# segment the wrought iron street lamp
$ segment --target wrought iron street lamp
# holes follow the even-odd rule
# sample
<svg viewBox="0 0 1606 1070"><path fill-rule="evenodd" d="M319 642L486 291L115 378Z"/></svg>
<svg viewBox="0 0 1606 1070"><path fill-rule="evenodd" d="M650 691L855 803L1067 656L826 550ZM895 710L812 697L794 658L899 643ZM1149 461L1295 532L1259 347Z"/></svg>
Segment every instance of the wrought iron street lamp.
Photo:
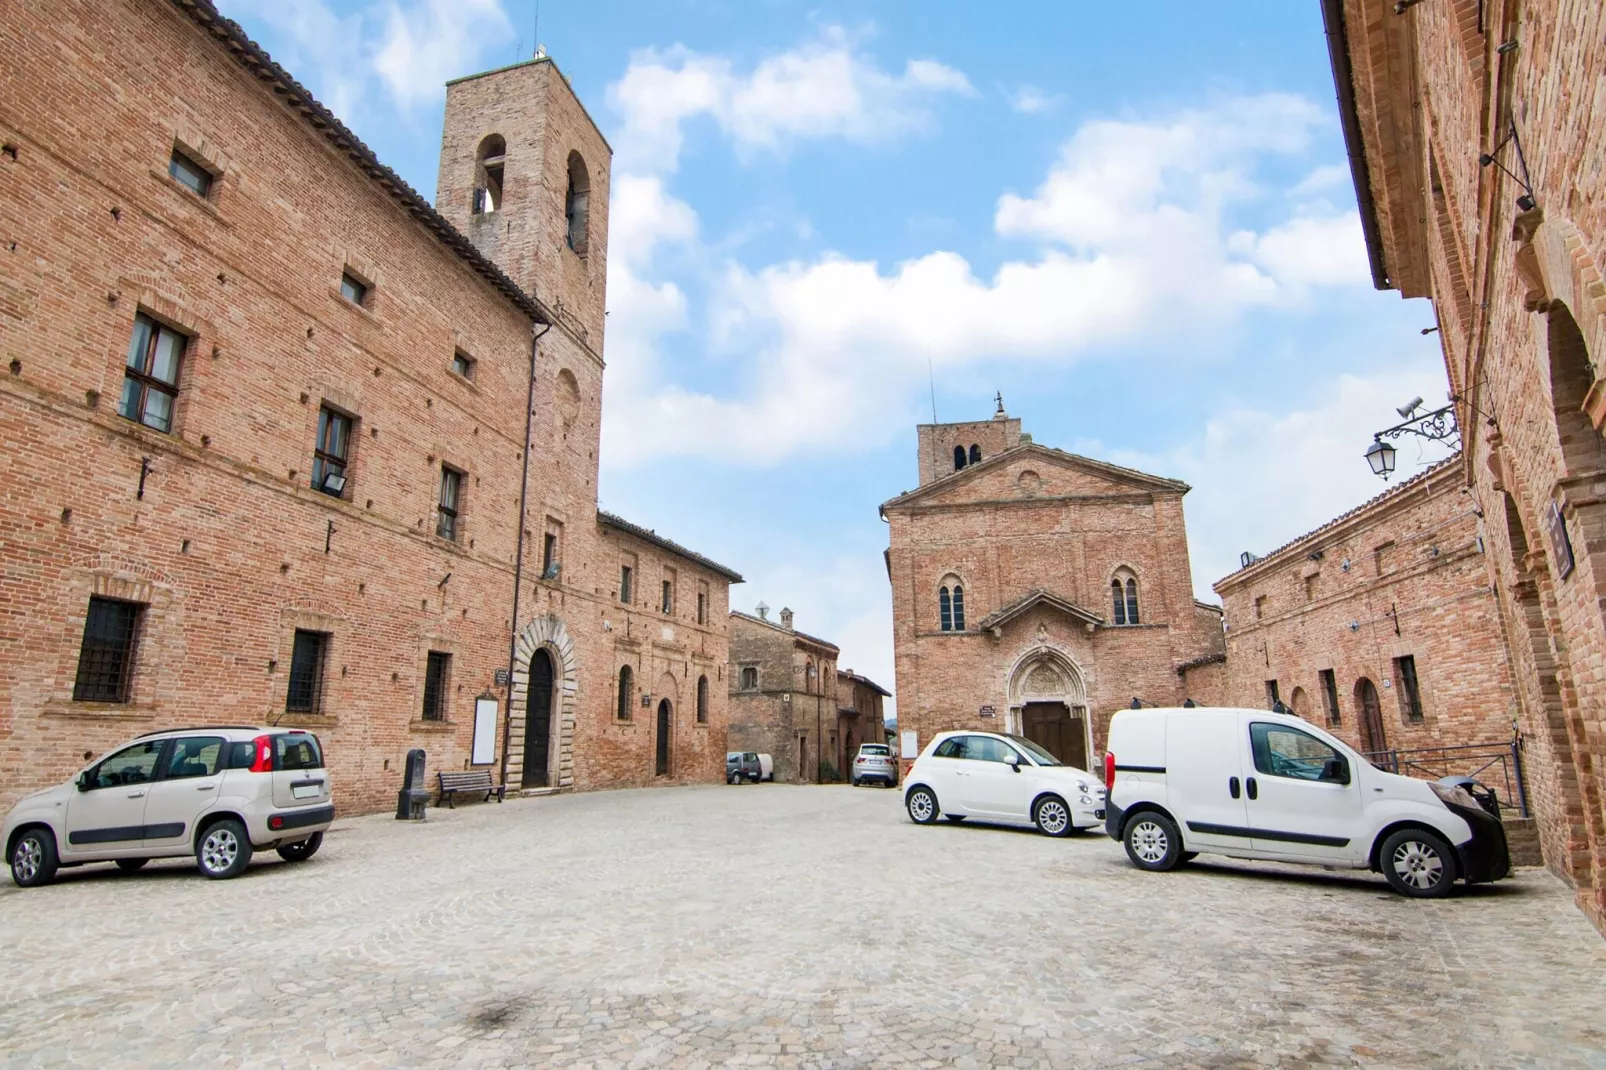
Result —
<svg viewBox="0 0 1606 1070"><path fill-rule="evenodd" d="M1396 448L1378 439L1366 451L1365 456L1374 474L1386 479L1394 472L1396 464Z"/></svg>
<svg viewBox="0 0 1606 1070"><path fill-rule="evenodd" d="M1375 433L1373 443L1364 454L1374 474L1387 480L1395 470L1397 450L1388 440L1399 440L1403 435L1410 434L1428 441L1449 443L1453 449L1460 449L1460 430L1455 417L1454 403L1420 414L1421 399L1417 398L1397 410L1404 420L1400 423Z"/></svg>

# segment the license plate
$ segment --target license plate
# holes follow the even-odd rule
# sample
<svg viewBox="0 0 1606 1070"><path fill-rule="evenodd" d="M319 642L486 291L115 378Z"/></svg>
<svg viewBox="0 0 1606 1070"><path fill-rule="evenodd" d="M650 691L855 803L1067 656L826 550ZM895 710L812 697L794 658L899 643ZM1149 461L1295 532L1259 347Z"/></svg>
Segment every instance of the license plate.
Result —
<svg viewBox="0 0 1606 1070"><path fill-rule="evenodd" d="M299 785L292 787L292 796L296 799L313 798L318 797L321 793L321 785L315 784L308 785Z"/></svg>

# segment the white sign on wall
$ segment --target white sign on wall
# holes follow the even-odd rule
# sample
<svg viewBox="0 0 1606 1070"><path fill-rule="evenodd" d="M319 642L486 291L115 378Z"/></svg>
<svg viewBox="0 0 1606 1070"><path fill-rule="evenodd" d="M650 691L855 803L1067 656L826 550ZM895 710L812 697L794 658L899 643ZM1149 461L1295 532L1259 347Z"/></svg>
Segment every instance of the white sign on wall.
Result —
<svg viewBox="0 0 1606 1070"><path fill-rule="evenodd" d="M900 753L902 758L913 759L918 757L918 733L914 730L905 730L900 733L901 741Z"/></svg>
<svg viewBox="0 0 1606 1070"><path fill-rule="evenodd" d="M492 763L495 759L496 735L498 720L498 700L493 697L481 697L476 699L475 708L471 764L484 765Z"/></svg>

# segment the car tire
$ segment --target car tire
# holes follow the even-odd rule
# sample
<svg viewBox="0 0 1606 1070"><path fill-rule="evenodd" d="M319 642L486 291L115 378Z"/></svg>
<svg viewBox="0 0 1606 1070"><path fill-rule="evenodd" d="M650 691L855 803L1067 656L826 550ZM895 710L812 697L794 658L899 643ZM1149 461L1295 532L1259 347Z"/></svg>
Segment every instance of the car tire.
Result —
<svg viewBox="0 0 1606 1070"><path fill-rule="evenodd" d="M245 827L238 821L230 818L217 821L203 829L196 841L196 857L198 867L202 874L213 879L230 879L244 871L251 860L253 849Z"/></svg>
<svg viewBox="0 0 1606 1070"><path fill-rule="evenodd" d="M116 860L116 864L119 869L125 872L134 872L143 868L150 860L147 858L126 858Z"/></svg>
<svg viewBox="0 0 1606 1070"><path fill-rule="evenodd" d="M323 838L323 832L317 832L307 839L300 842L280 845L277 849L279 856L287 862L302 862L312 857L320 849Z"/></svg>
<svg viewBox="0 0 1606 1070"><path fill-rule="evenodd" d="M53 880L58 868L58 855L54 836L48 829L35 827L24 831L13 845L9 861L14 883L20 887L33 887L46 884Z"/></svg>
<svg viewBox="0 0 1606 1070"><path fill-rule="evenodd" d="M1174 869L1182 859L1182 841L1176 825L1171 819L1156 811L1144 810L1133 816L1126 825L1122 837L1129 860L1138 868L1155 872L1162 872Z"/></svg>
<svg viewBox="0 0 1606 1070"><path fill-rule="evenodd" d="M1044 795L1034 803L1032 810L1032 819L1038 830L1045 835L1057 838L1069 837L1074 830L1073 818L1068 804L1059 795Z"/></svg>
<svg viewBox="0 0 1606 1070"><path fill-rule="evenodd" d="M912 821L917 824L930 825L936 821L941 813L937 798L931 789L923 786L911 790L906 798L906 809Z"/></svg>
<svg viewBox="0 0 1606 1070"><path fill-rule="evenodd" d="M1422 829L1410 828L1397 831L1386 838L1378 856L1384 875L1392 889L1399 894L1415 898L1438 898L1450 894L1456 879L1456 868L1453 851L1441 837Z"/></svg>

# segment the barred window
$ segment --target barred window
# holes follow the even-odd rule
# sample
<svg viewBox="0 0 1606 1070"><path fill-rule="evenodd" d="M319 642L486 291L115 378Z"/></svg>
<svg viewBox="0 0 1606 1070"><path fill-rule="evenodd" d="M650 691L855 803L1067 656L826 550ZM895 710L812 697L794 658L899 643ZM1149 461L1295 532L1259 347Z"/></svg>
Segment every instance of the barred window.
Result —
<svg viewBox="0 0 1606 1070"><path fill-rule="evenodd" d="M165 433L171 431L181 361L189 341L185 335L157 323L142 313L136 315L125 367L125 378L118 411L121 416Z"/></svg>
<svg viewBox="0 0 1606 1070"><path fill-rule="evenodd" d="M297 629L294 634L294 640L285 711L315 714L321 712L325 664L330 637L328 633Z"/></svg>
<svg viewBox="0 0 1606 1070"><path fill-rule="evenodd" d="M451 658L449 653L437 651L429 651L427 658L422 717L426 721L445 721L446 698Z"/></svg>
<svg viewBox="0 0 1606 1070"><path fill-rule="evenodd" d="M74 701L128 703L141 604L99 597L91 597L86 619L73 695Z"/></svg>
<svg viewBox="0 0 1606 1070"><path fill-rule="evenodd" d="M443 464L441 471L441 479L439 492L437 536L454 541L458 538L459 506L463 474L459 471Z"/></svg>
<svg viewBox="0 0 1606 1070"><path fill-rule="evenodd" d="M1399 697L1404 715L1409 723L1421 723L1424 717L1414 656L1406 655L1395 660L1399 685Z"/></svg>

